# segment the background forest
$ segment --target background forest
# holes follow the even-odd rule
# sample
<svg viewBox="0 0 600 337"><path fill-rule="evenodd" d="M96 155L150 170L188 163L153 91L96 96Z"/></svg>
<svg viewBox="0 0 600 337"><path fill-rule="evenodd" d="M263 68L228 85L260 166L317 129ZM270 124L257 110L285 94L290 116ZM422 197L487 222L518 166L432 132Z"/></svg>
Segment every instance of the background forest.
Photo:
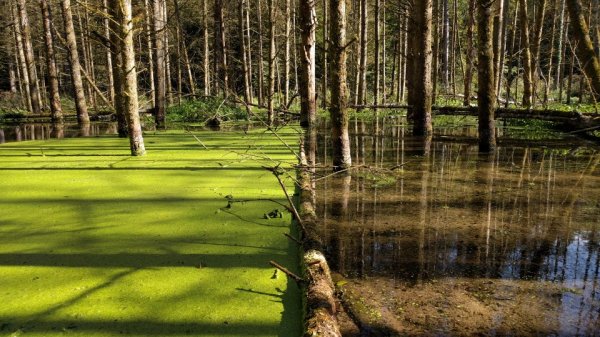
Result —
<svg viewBox="0 0 600 337"><path fill-rule="evenodd" d="M273 110L298 110L300 50L301 18L307 15L300 12L298 0L157 0L132 2L133 41L140 102L144 110L152 107L156 95L165 95L166 105L190 105L177 111L190 112L198 108L191 101L217 96L228 96L235 102L243 101ZM107 0L55 1L2 0L0 4L2 10L0 48L0 83L3 112L28 111L35 113L51 111L51 63L56 65L59 93L63 104L71 111L76 100L70 65L73 60L70 46L75 46L83 77L78 80L92 112L109 111L115 100L113 63L117 62L110 48L111 21L109 8L120 2ZM600 2L596 0L503 0L492 2L494 63L496 68L496 87L498 103L505 106L515 105L552 107L558 104L582 104L595 103L591 84L583 70L591 60L578 57L576 32L568 11L569 3L578 3L589 28L589 35L597 55L600 51ZM348 104L358 106L404 104L407 97L407 69L412 70L408 58L419 51L410 46L410 33L415 31L414 12L421 10L406 0L347 0L346 4L347 76ZM433 102L442 105L470 105L476 96L477 36L476 0L434 0L431 5L432 61L431 67ZM316 13L316 76L319 105L325 108L330 96L327 87L331 61L330 28L327 1L314 1ZM73 20L74 41L69 40L67 17ZM47 52L46 44L53 45L52 56ZM44 30L44 16L48 17L48 30Z"/></svg>

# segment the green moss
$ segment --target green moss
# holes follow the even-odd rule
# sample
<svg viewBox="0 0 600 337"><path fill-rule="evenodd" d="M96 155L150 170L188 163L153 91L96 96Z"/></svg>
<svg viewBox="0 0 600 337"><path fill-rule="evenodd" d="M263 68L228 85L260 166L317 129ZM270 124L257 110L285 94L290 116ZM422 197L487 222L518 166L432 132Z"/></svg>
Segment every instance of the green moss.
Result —
<svg viewBox="0 0 600 337"><path fill-rule="evenodd" d="M145 136L148 156L137 158L128 156L128 140L108 137L15 143L0 146L1 189L0 247L0 335L45 336L110 336L115 335L150 336L208 335L213 336L295 336L301 333L301 308L299 290L282 275L276 276L267 261L275 260L295 271L297 264L297 248L281 234L290 232L290 214L274 219L262 219L262 215L278 206L268 201L236 203L226 210L226 195L249 200L273 198L284 201L277 181L262 166L278 162L293 163L294 155L271 135L260 131L215 133L199 132L194 133L209 149L204 149L193 137L182 132L172 131ZM282 135L291 145L298 139L295 132L288 130Z"/></svg>

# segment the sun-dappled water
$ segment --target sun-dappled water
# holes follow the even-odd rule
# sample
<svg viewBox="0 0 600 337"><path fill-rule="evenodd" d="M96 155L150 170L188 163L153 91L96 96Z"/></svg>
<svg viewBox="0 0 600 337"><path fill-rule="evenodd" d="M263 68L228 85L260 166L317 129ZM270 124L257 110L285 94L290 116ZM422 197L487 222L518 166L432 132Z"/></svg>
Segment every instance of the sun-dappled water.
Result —
<svg viewBox="0 0 600 337"><path fill-rule="evenodd" d="M350 313L371 322L364 329L402 335L600 335L600 157L594 144L558 134L519 140L510 128L501 128L499 150L491 155L479 155L474 135L477 130L467 127L438 128L432 139L414 138L402 122L389 122L377 131L372 124L351 123L354 168L347 174L332 175L327 171L317 172L316 188L318 217L332 268L346 279L339 282ZM323 132L318 136L317 165L327 164L330 150Z"/></svg>

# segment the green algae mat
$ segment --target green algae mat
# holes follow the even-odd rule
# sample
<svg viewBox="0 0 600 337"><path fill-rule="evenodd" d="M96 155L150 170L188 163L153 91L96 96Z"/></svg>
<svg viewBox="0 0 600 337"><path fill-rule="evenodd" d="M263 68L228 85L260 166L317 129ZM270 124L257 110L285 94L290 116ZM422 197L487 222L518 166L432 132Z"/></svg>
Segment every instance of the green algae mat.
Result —
<svg viewBox="0 0 600 337"><path fill-rule="evenodd" d="M296 148L298 133L291 128L279 132L280 140L265 130L217 132L202 131L194 132L172 131L144 135L149 155L139 158L129 157L128 140L114 137L102 137L24 142L0 145L0 336L181 336L299 336L302 330L300 292L295 284L269 266L270 259L296 271L297 247L282 234L293 232L289 213L283 211L283 217L265 219L264 214L283 207L268 199L285 202L284 196L275 177L261 166L292 167L296 160L290 148ZM235 202L228 208L228 198L243 202Z"/></svg>

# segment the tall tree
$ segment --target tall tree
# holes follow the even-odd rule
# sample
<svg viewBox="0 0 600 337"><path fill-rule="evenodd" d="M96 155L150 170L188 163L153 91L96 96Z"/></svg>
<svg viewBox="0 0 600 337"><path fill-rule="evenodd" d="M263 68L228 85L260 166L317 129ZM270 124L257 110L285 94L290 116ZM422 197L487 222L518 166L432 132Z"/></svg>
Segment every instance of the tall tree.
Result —
<svg viewBox="0 0 600 337"><path fill-rule="evenodd" d="M114 50L120 54L118 58L118 69L115 78L116 92L122 92L120 96L120 104L116 105L117 113L125 116L127 122L131 154L133 156L141 156L146 153L145 148L139 115L139 111L136 64L133 35L134 31L132 12L132 4L131 0L109 0L109 6L112 18L114 29L110 32L115 36L110 40L118 45Z"/></svg>
<svg viewBox="0 0 600 337"><path fill-rule="evenodd" d="M301 41L299 53L301 61L300 77L301 81L299 89L301 100L301 125L305 127L310 127L314 124L316 115L316 46L315 35L317 20L314 0L299 0L299 13L301 36Z"/></svg>
<svg viewBox="0 0 600 337"><path fill-rule="evenodd" d="M160 129L165 127L166 119L167 80L166 67L166 45L165 40L166 30L166 19L164 14L165 8L164 9L165 4L164 0L152 0L152 13L153 23L152 36L154 51L154 79L155 93L154 110L156 127Z"/></svg>
<svg viewBox="0 0 600 337"><path fill-rule="evenodd" d="M409 110L409 115L413 123L413 135L425 135L432 132L431 112L432 102L432 24L433 4L433 0L413 0L411 17L410 19L408 35L409 51L409 77L407 80L409 84L408 100Z"/></svg>
<svg viewBox="0 0 600 337"><path fill-rule="evenodd" d="M208 21L208 9L207 0L202 0L202 15L203 13L202 22L203 48L203 75L204 95L206 96L210 95L210 64L209 60L210 56L209 44Z"/></svg>
<svg viewBox="0 0 600 337"><path fill-rule="evenodd" d="M527 0L519 0L520 24L523 70L523 95L522 104L527 107L531 106L533 102L533 81L532 60L530 40L528 15Z"/></svg>
<svg viewBox="0 0 600 337"><path fill-rule="evenodd" d="M268 76L267 81L268 85L267 100L268 123L269 125L273 124L274 120L274 110L273 103L275 88L275 79L276 57L275 29L275 7L272 0L268 0L269 16L268 20L269 24L269 41Z"/></svg>
<svg viewBox="0 0 600 337"><path fill-rule="evenodd" d="M31 38L30 25L28 15L27 13L26 0L18 0L17 4L20 28L21 33L26 66L27 66L27 72L29 76L29 83L31 99L31 108L33 113L37 114L41 113L41 107L39 82L38 80L35 60Z"/></svg>
<svg viewBox="0 0 600 337"><path fill-rule="evenodd" d="M366 100L367 84L366 82L368 54L367 48L368 44L368 11L367 0L359 0L360 4L360 31L359 52L360 56L359 63L358 90L358 105L366 105Z"/></svg>
<svg viewBox="0 0 600 337"><path fill-rule="evenodd" d="M51 11L47 0L40 0L40 5L43 19L44 37L46 52L46 63L48 74L50 97L51 118L53 122L62 122L63 117L59 90L58 73L55 60Z"/></svg>
<svg viewBox="0 0 600 337"><path fill-rule="evenodd" d="M67 49L68 49L68 57L70 65L71 75L78 119L79 124L84 125L89 124L90 122L81 73L81 68L77 46L77 42L74 27L70 0L61 0L62 13L65 29Z"/></svg>
<svg viewBox="0 0 600 337"><path fill-rule="evenodd" d="M347 110L347 91L346 82L347 78L346 63L346 5L345 0L329 0L330 26L330 43L329 47L331 58L330 92L331 92L330 114L332 122L333 162L334 170L345 170L351 166L351 158L350 143L348 129L349 120Z"/></svg>
<svg viewBox="0 0 600 337"><path fill-rule="evenodd" d="M495 111L496 98L494 68L493 35L493 12L492 3L487 0L477 0L478 26L478 42L479 46L478 61L478 83L479 129L479 152L489 152L494 150L496 146L494 113Z"/></svg>
<svg viewBox="0 0 600 337"><path fill-rule="evenodd" d="M594 98L596 102L600 101L600 60L594 49L594 46L589 31L589 27L583 12L580 0L567 0L567 4L575 37L578 41L577 46L577 55L592 89Z"/></svg>
<svg viewBox="0 0 600 337"><path fill-rule="evenodd" d="M475 0L468 0L467 27L466 37L467 41L466 58L464 84L464 89L463 106L469 106L471 101L471 88L472 76L474 64L474 51L473 34L475 22Z"/></svg>
<svg viewBox="0 0 600 337"><path fill-rule="evenodd" d="M21 30L21 26L19 22L19 17L18 10L16 4L13 7L11 4L11 12L13 17L13 21L15 44L15 48L17 56L17 62L16 62L19 66L16 68L20 70L20 85L23 87L25 95L24 99L29 110L32 111L31 93L30 90L29 77L27 64L25 58L25 53L23 49L22 35Z"/></svg>
<svg viewBox="0 0 600 337"><path fill-rule="evenodd" d="M221 93L225 98L229 93L229 85L228 68L226 34L225 17L223 0L214 0L214 46L213 50L214 56L213 74L214 72L215 89L221 88Z"/></svg>

